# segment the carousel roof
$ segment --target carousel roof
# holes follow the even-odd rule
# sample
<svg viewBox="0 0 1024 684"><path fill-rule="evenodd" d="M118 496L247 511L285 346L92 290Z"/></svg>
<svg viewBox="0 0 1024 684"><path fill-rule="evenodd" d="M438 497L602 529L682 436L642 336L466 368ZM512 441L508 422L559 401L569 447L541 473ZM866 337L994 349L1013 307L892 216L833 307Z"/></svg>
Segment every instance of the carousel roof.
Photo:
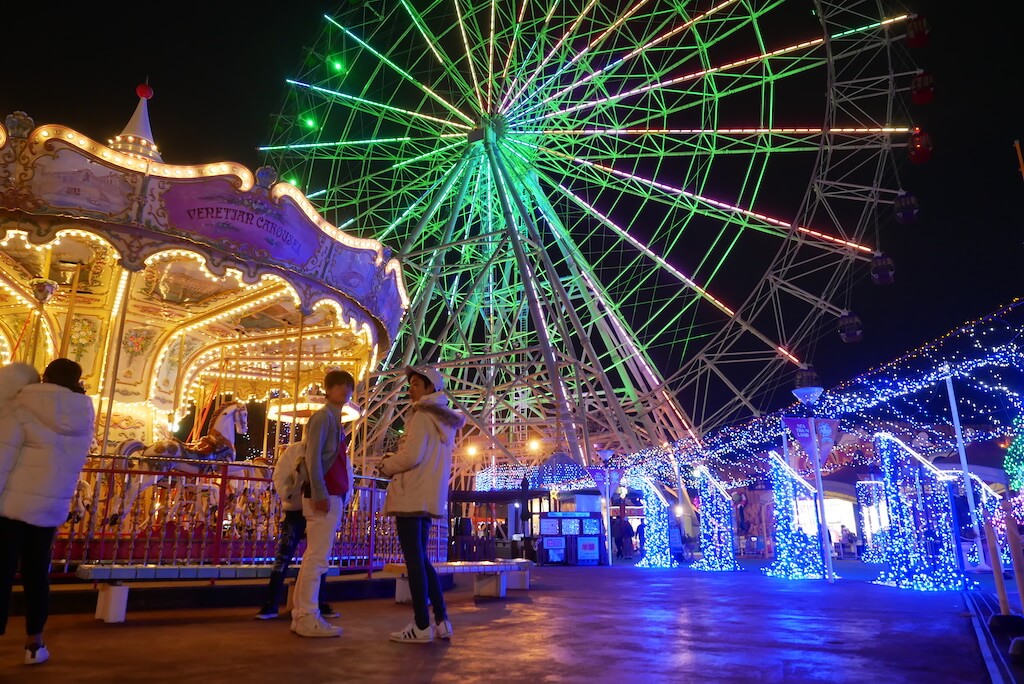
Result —
<svg viewBox="0 0 1024 684"><path fill-rule="evenodd" d="M68 356L80 362L91 394L105 394L104 385L116 384L115 402L148 404L152 409L169 412L218 392L244 398L296 393L334 367L348 370L359 379L375 368L394 338L408 303L399 263L379 241L350 234L327 222L295 186L277 182L273 168L252 171L234 162L177 166L160 161L149 125L146 93L140 88L140 103L124 132L109 147L61 124L37 126L24 112L14 112L0 128L0 361Z"/></svg>

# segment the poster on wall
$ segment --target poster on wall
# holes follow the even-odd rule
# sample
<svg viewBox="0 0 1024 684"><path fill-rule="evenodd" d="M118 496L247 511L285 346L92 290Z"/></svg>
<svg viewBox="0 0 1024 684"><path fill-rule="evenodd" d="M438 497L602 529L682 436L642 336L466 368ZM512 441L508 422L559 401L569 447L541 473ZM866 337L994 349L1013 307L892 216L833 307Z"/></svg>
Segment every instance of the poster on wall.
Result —
<svg viewBox="0 0 1024 684"><path fill-rule="evenodd" d="M583 520L583 535L601 535L601 520L597 518L587 518Z"/></svg>
<svg viewBox="0 0 1024 684"><path fill-rule="evenodd" d="M559 526L559 519L541 518L540 523L540 535L557 535L560 533Z"/></svg>
<svg viewBox="0 0 1024 684"><path fill-rule="evenodd" d="M561 533L564 535L580 535L580 519L576 518L569 518L561 520Z"/></svg>
<svg viewBox="0 0 1024 684"><path fill-rule="evenodd" d="M577 540L577 559L580 564L596 564L599 559L599 543L597 537L581 536Z"/></svg>

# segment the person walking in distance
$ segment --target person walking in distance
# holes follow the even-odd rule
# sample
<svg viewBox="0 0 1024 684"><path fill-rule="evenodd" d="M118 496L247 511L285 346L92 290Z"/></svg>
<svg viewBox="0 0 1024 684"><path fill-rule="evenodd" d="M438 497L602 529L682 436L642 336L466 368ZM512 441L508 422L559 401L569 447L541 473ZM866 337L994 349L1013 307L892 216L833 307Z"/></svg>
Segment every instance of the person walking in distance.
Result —
<svg viewBox="0 0 1024 684"><path fill-rule="evenodd" d="M378 467L380 474L390 478L384 510L386 515L395 516L397 532L404 557L415 619L402 630L390 634L390 640L402 643L430 643L436 638L451 639L452 631L439 579L426 553L432 519L446 519L449 483L455 434L466 422L465 416L449 407L442 375L433 367L406 368L410 406L405 423L405 434L396 453L385 456ZM430 619L427 602L428 595L433 611L434 623Z"/></svg>
<svg viewBox="0 0 1024 684"><path fill-rule="evenodd" d="M24 590L26 634L25 664L34 665L47 661L50 655L42 636L49 609L49 568L56 529L66 521L72 497L94 437L94 407L80 382L82 371L79 363L60 357L47 365L40 384L36 370L23 364L12 364L0 370L0 395L9 399L0 406L0 635L5 632L14 579L19 563Z"/></svg>
<svg viewBox="0 0 1024 684"><path fill-rule="evenodd" d="M324 384L326 395L325 405L311 416L306 426L300 471L304 471L306 480L302 493L302 508L306 523L306 547L295 587L291 630L302 637L340 637L341 628L326 622L320 611L320 595L321 578L328 570L328 558L336 537L345 505L351 498L353 487L353 472L348 453L348 442L342 426L342 409L351 398L354 388L354 378L346 371L334 370L326 374Z"/></svg>

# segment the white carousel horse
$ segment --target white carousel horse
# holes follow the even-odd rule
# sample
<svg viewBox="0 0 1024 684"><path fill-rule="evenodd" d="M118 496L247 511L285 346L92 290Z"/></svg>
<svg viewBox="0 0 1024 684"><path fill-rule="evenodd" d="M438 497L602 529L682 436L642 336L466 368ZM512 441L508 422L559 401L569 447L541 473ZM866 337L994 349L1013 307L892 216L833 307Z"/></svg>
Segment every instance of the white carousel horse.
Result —
<svg viewBox="0 0 1024 684"><path fill-rule="evenodd" d="M82 474L79 478L75 488L68 515L67 521L74 525L82 521L90 511L94 492L94 485L87 479L88 475Z"/></svg>
<svg viewBox="0 0 1024 684"><path fill-rule="evenodd" d="M147 446L138 440L129 440L120 445L117 452L120 457L134 457L126 476L120 507L109 517L109 524L115 525L130 512L139 495L169 474L204 474L212 472L213 467L186 461L233 461L235 457L234 441L236 434L248 434L248 418L246 404L237 401L223 404L212 419L209 433L194 443L185 444L176 439L161 440ZM203 478L203 485L212 503L219 499L219 485ZM150 472L155 474L132 474L133 470Z"/></svg>
<svg viewBox="0 0 1024 684"><path fill-rule="evenodd" d="M257 457L253 459L235 463L228 466L228 481L230 488L227 504L232 524L232 536L250 538L257 534L257 528L269 516L272 496L271 465L269 460L263 457Z"/></svg>

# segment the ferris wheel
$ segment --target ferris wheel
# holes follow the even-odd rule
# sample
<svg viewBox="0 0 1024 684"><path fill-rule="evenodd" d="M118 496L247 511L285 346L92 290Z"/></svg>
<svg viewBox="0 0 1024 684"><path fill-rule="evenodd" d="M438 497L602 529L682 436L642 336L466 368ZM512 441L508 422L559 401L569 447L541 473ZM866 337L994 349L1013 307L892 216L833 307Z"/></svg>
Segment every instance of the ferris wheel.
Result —
<svg viewBox="0 0 1024 684"><path fill-rule="evenodd" d="M596 451L623 453L704 433L767 408L822 334L835 332L851 279L867 272L899 188L897 169L912 128L903 100L913 72L901 41L912 15L884 2L577 0L369 0L347 3L323 20L323 30L293 78L265 152L271 162L341 229L380 240L398 252L412 299L400 338L385 359L387 369L430 360L448 377L448 393L471 416L459 450L472 470L472 453L521 462L563 451L587 463ZM367 442L383 448L400 373L385 371L372 391Z"/></svg>

